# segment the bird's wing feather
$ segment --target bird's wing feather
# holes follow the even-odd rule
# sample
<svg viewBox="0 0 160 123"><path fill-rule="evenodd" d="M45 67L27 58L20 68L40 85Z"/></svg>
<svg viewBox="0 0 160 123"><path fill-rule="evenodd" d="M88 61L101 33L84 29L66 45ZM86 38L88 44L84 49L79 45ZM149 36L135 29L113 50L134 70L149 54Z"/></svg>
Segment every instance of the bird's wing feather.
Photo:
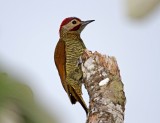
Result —
<svg viewBox="0 0 160 123"><path fill-rule="evenodd" d="M57 44L56 48L55 49L54 57L55 63L59 73L61 80L61 82L66 92L68 92L68 88L66 82L65 81L66 77L65 62L66 58L65 51L65 42L64 41L60 39Z"/></svg>
<svg viewBox="0 0 160 123"><path fill-rule="evenodd" d="M55 49L54 57L55 63L59 73L62 85L63 85L63 87L67 93L70 100L72 104L75 104L77 100L76 101L75 97L70 94L70 88L69 90L70 86L67 84L66 79L66 63L65 65L66 61L66 57L65 48L65 43L64 41L60 39L57 44L56 48Z"/></svg>

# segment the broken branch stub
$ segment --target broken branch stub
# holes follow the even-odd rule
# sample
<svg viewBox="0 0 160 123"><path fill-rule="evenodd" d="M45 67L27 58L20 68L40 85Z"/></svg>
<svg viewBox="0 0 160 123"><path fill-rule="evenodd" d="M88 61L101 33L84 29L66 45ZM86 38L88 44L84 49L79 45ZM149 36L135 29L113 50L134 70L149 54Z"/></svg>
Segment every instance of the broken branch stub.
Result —
<svg viewBox="0 0 160 123"><path fill-rule="evenodd" d="M123 84L121 80L120 73L117 63L115 58L113 57L102 55L100 53L96 52L93 53L87 50L83 53L82 58L83 62L82 67L84 84L86 89L87 89L89 96L89 113L87 121L87 123L122 123L124 122L124 118L125 102L126 101L125 94L123 90Z"/></svg>

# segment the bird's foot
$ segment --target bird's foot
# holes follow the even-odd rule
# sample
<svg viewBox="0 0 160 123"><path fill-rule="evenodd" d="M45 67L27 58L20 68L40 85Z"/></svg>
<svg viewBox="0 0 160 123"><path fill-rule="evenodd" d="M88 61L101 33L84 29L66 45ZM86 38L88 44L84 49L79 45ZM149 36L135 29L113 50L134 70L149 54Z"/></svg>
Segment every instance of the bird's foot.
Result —
<svg viewBox="0 0 160 123"><path fill-rule="evenodd" d="M80 56L77 61L77 63L76 67L77 67L83 63L82 57Z"/></svg>

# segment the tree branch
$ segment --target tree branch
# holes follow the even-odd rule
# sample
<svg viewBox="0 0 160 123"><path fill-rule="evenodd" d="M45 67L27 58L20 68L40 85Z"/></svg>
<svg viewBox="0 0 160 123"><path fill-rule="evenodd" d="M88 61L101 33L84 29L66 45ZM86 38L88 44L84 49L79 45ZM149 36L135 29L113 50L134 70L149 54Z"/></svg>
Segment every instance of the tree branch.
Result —
<svg viewBox="0 0 160 123"><path fill-rule="evenodd" d="M125 99L126 101L125 95L123 89L123 84L121 80L120 73L116 60L114 57L106 56L99 54L101 53L96 52L92 53L92 52L86 50L83 54L82 57L83 62L82 67L84 83L86 89L87 89L89 96L90 101L89 102L89 114L87 119L87 123L123 123L124 121Z"/></svg>

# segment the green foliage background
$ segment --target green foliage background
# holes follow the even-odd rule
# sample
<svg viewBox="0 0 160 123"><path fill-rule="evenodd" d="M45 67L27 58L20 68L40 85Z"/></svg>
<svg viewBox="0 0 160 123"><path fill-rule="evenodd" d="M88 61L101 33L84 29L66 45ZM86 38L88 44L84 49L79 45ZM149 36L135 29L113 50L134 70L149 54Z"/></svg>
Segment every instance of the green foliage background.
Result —
<svg viewBox="0 0 160 123"><path fill-rule="evenodd" d="M35 103L33 98L33 94L30 88L26 85L21 83L14 79L10 77L6 74L4 73L0 73L0 122L4 122L9 119L13 120L12 121L12 122L19 123L55 123L55 120L44 111ZM16 121L13 121L14 120Z"/></svg>

